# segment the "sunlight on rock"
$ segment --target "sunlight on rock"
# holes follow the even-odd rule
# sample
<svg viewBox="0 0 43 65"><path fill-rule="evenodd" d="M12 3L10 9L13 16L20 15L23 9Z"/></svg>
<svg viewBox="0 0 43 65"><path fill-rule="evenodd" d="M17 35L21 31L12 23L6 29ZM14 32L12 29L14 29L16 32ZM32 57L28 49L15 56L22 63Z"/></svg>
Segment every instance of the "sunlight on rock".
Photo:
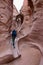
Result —
<svg viewBox="0 0 43 65"><path fill-rule="evenodd" d="M22 8L24 0L18 0L20 1L16 0L13 0L13 4L14 4L18 12L20 12L21 7Z"/></svg>

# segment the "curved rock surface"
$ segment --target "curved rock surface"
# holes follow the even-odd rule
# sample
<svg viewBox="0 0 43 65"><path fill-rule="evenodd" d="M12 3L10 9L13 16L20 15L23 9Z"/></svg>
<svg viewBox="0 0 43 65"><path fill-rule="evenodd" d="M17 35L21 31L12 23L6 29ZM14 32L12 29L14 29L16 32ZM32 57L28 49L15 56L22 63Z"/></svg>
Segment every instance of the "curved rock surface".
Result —
<svg viewBox="0 0 43 65"><path fill-rule="evenodd" d="M40 30L39 30L41 36L39 36L39 38L40 40L38 41L37 38L34 40L40 42L41 39L42 42L43 42L43 37L42 36L43 35L43 22L42 22L43 21L43 0L32 0L33 3L33 6L34 6L34 13L32 19L34 23L37 20L38 22L41 21L40 23L39 26L42 30L41 30L41 33ZM19 49L20 49L21 53L22 56L16 60L14 60L14 61L7 64L4 64L4 65L29 65L29 62L30 62L30 58L29 58L30 57L30 54L29 53L32 53L35 52L33 48L30 49L30 47L28 46L28 44L20 44ZM3 45L2 47L0 47L0 52L2 53L1 56L3 55L3 53L5 53L6 52L6 50L9 52L8 50L10 50L10 53L9 53L10 55L8 60L10 59L13 60L12 51L11 51L11 46L7 44L5 45L5 43L2 44L0 44L0 46ZM32 60L34 59L35 56L37 58L37 55L36 54L34 54L34 57L33 56L31 57L32 58ZM14 15L19 13L16 11L16 9L14 8L15 11L14 12L15 12ZM40 65L43 65L43 57ZM0 41L2 40L2 38L4 39L3 35L2 38L0 37ZM4 59L4 62L7 62L5 61L6 60L6 58ZM2 0L0 0L0 5L1 5L1 2ZM3 8L5 7L2 4ZM25 0L25 4L27 5ZM23 11L25 15L25 13L24 10ZM7 21L7 19L3 20L4 21L6 20ZM9 33L7 33L8 35L7 36L9 35ZM8 0L6 0L9 3ZM0 18L3 16L0 16ZM9 22L7 26L9 25ZM36 28L37 28L37 25L36 25ZM0 29L2 30L0 26ZM8 58L8 55L6 56ZM31 64L32 64L32 61L31 61ZM8 15L6 16L9 17ZM25 9L24 7L23 9ZM31 13L30 10L29 11ZM9 12L7 12L8 14ZM4 28L3 30L5 30ZM8 30L7 28L6 30ZM35 38L33 37L33 39ZM41 46L43 46L43 44ZM3 59L1 59L3 61ZM33 61L33 63L35 62ZM27 12L26 12L27 15ZM9 46L10 46L10 49ZM26 9L28 9L26 8ZM10 14L11 15L11 13ZM31 37L31 35L30 36ZM35 36L33 35L33 36ZM3 47L3 46L5 46ZM3 50L5 50L3 51ZM30 51L32 51L30 52ZM39 57L39 55L38 56ZM12 57L10 58L10 57ZM1 63L1 61L0 62ZM6 5L6 4L5 4ZM1 7L0 7L1 8ZM11 8L12 9L12 8ZM1 11L2 12L2 11ZM5 11L4 11L5 12ZM5 14L6 15L6 14ZM15 16L14 16L15 17ZM13 18L14 19L14 18ZM27 18L28 19L28 18ZM38 18L38 19L37 18ZM42 26L41 25L42 25ZM1 33L2 34L2 33ZM41 35L42 34L42 35ZM6 37L5 37L6 38ZM2 43L2 42L1 42ZM5 49L6 48L6 49ZM2 50L2 51L1 50ZM36 50L37 51L37 50ZM29 51L29 52L28 51ZM29 56L28 55L29 55Z"/></svg>

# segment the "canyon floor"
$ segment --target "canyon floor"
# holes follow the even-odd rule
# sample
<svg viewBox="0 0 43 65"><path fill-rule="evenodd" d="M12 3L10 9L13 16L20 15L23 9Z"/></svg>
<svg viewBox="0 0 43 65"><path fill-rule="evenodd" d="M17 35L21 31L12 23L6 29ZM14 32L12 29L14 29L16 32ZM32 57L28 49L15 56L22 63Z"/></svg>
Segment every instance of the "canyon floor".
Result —
<svg viewBox="0 0 43 65"><path fill-rule="evenodd" d="M29 65L29 57L31 56L29 54L31 50L29 51L29 48L28 45L25 44L20 45L20 50L21 50L21 57L7 64L4 64L4 65ZM40 65L43 65L43 57L41 62ZM28 51L29 51L29 52Z"/></svg>

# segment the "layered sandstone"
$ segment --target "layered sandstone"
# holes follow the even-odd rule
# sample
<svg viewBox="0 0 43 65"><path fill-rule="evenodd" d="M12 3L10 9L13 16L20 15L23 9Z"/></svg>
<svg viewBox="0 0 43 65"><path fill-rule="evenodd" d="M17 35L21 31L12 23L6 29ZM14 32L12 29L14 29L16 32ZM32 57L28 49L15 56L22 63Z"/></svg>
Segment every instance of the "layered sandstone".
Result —
<svg viewBox="0 0 43 65"><path fill-rule="evenodd" d="M13 12L12 8L13 4L12 6L12 0L0 0L0 65L4 63L6 63L13 60L14 58L12 54L12 51L11 46L12 48L10 41L10 32L9 34L11 25L12 19L12 12Z"/></svg>
<svg viewBox="0 0 43 65"><path fill-rule="evenodd" d="M31 14L33 17L32 17L32 22L34 23L32 25L34 25L34 26L33 26L34 28L33 28L33 32L30 34L30 38L32 38L33 41L36 41L42 44L40 44L42 48L43 47L43 0L32 0L33 3L33 6L34 6L34 11L33 14ZM19 43L20 44L20 50L21 50L22 57L8 64L5 65L14 65L15 64L15 65L25 65L26 64L26 65L29 65L28 61L30 60L29 57L27 57L29 54L31 50L31 53L32 53L33 49L30 50L30 49L27 44L26 45L22 43L22 44ZM13 21L15 20L15 18L18 13L14 5L14 13L13 14L14 14ZM25 13L24 11L26 11L24 9L27 9L28 6L26 6L26 8L25 8L25 6L24 7L22 11L24 12L23 14ZM25 3L25 5L27 5L26 2L28 3L27 1L24 2ZM43 52L43 49L41 48ZM13 25L15 24L13 23ZM14 29L13 27L12 29ZM27 11L26 14L27 14ZM29 53L28 53L29 50ZM36 31L38 31L36 32ZM27 18L28 19L28 18ZM34 24L35 24L35 25ZM35 30L35 31L34 30ZM35 51L34 51L35 52ZM37 56L36 56L37 57ZM43 59L42 60L43 60ZM41 64L40 65L41 65Z"/></svg>

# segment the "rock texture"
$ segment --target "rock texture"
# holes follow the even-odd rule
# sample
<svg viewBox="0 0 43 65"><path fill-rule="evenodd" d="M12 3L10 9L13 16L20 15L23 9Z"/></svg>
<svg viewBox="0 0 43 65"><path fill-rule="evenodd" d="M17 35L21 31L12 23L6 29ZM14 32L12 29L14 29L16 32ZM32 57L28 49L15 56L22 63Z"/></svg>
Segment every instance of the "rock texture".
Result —
<svg viewBox="0 0 43 65"><path fill-rule="evenodd" d="M13 54L12 56L12 51L11 46L12 48L10 41L10 32L9 34L11 25L12 19L12 0L0 0L0 65L4 63L6 63L14 59ZM10 4L9 5L9 3L10 3Z"/></svg>
<svg viewBox="0 0 43 65"><path fill-rule="evenodd" d="M30 8L27 6L28 5L28 1L27 0L25 0L24 4L25 3L24 6L22 7L22 9L21 9L21 13L23 13L24 16L24 22L25 22L25 24L27 24L27 26L25 25L25 26L22 26L22 30L20 30L20 32L19 32L20 35L19 37L22 35L20 33L22 33L23 35L25 35L23 28L25 28L26 29L25 32L27 32L27 29L26 28L28 28L28 33L29 33L29 35L28 34L26 38L24 37L26 41L28 39L31 43L33 40L34 44L31 45L34 45L39 48L38 48L41 52L43 54L43 0L32 0L32 3L33 3L33 7L31 7L31 11ZM29 15L30 12L32 16ZM31 20L32 22L30 22L30 18L31 18ZM34 10L32 10L33 8ZM33 11L33 14L32 11ZM26 15L28 15L26 16ZM29 18L29 17L31 17ZM27 24L27 23L29 23ZM31 3L31 2L30 2ZM29 9L28 8L29 8ZM29 25L28 25L29 24ZM30 31L30 32L29 31Z"/></svg>
<svg viewBox="0 0 43 65"><path fill-rule="evenodd" d="M30 2L30 0L29 0L30 4L32 3L33 5L32 6L28 4L28 0L26 0L24 1L24 4L21 10L21 13L24 15L24 22L23 22L23 26L20 25L20 27L16 27L16 25L17 23L15 24L15 19L17 14L18 15L19 14L14 5L14 10L13 10L13 23L12 24L11 30L16 29L18 34L17 38L21 39L22 37L23 39L19 41L19 43L20 44L19 47L21 51L22 57L16 60L14 60L14 61L8 64L4 64L4 65L29 65L30 59L29 58L30 57L30 54L29 53L32 53L33 54L33 52L37 53L35 51L33 51L33 48L30 49L30 46L28 46L30 43L29 44L26 44L27 40L28 42L36 42L34 44L32 44L33 45L35 44L36 48L38 48L41 51L41 53L43 53L43 0L32 0L32 2ZM39 55L38 56L35 54L34 56L31 57L33 59L40 56ZM6 47L6 48L9 48L9 46L7 47L7 45L6 44L4 48ZM1 3L3 0L0 1L0 4L3 5ZM2 21L8 20L6 19ZM21 30L18 32L19 29ZM0 50L3 49L3 47ZM8 2L8 0L6 0ZM20 27L22 28L20 29ZM5 43L3 45L4 46ZM38 44L36 44L37 42ZM29 55L29 57L27 57ZM33 9L35 9L33 10ZM34 12L32 13L32 12ZM0 17L0 18L2 18ZM29 31L31 31L29 32ZM37 46L37 45L39 45ZM10 46L10 47L12 47ZM7 50L9 50L7 49ZM30 51L28 52L28 51ZM37 52L39 52L37 51ZM12 55L12 53L11 54ZM34 61L33 62L34 63ZM38 65L36 64L36 65ZM33 2L33 3L32 2ZM28 5L29 5L29 6ZM0 11L1 11L1 10ZM11 15L11 14L10 14ZM9 16L8 17L9 17ZM9 25L9 24L8 25ZM28 34L29 33L29 34ZM27 34L28 34L28 35ZM25 41L25 42L24 42ZM1 42L2 43L2 42ZM24 44L23 44L24 43ZM38 58L37 58L38 59ZM43 60L43 59L42 60ZM41 65L41 64L40 65Z"/></svg>
<svg viewBox="0 0 43 65"><path fill-rule="evenodd" d="M33 41L34 42L38 43L38 45L39 45L41 49L40 49L42 52L43 54L43 0L33 0L34 9L33 20L32 29L31 30L30 37Z"/></svg>
<svg viewBox="0 0 43 65"><path fill-rule="evenodd" d="M43 53L43 24L42 23L43 23L43 1L42 0L41 1L40 0L32 0L32 4L33 4L34 10L32 10L32 6L30 5L31 4L31 1L28 2L28 0L25 0L24 3L23 7L21 9L20 13L22 13L24 15L24 21L23 21L23 25L21 25L19 24L19 26L15 28L17 31L18 32L18 36L19 38L23 38L23 35L25 39L25 36L29 39L30 38L30 42L32 42L32 41L35 42L34 45L38 46L38 47L41 51ZM14 24L17 24L16 26L18 25L16 22ZM18 29L20 32L18 32ZM30 3L30 4L27 3ZM19 13L17 14L18 15ZM14 14L14 15L16 15ZM25 33L25 32L27 32ZM14 12L15 13L15 12ZM32 12L33 12L33 13ZM22 34L21 34L22 33ZM27 36L26 36L27 35Z"/></svg>

